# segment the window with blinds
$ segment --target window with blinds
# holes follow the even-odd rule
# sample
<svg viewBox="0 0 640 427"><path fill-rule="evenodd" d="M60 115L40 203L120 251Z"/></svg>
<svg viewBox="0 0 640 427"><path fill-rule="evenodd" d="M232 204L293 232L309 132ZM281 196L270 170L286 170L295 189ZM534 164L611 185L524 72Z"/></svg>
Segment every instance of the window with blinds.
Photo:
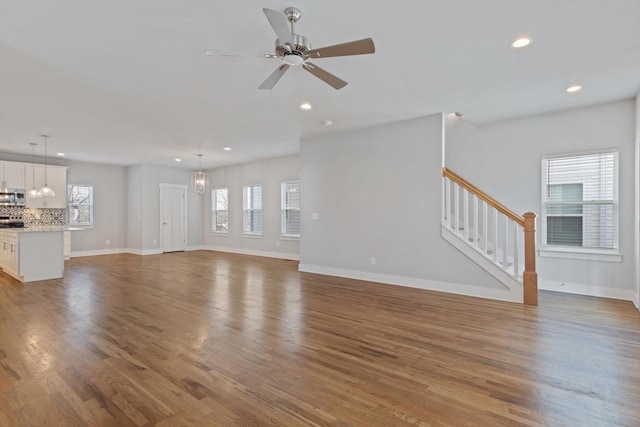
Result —
<svg viewBox="0 0 640 427"><path fill-rule="evenodd" d="M81 185L69 184L67 190L67 203L70 225L93 225L93 185Z"/></svg>
<svg viewBox="0 0 640 427"><path fill-rule="evenodd" d="M543 243L550 246L597 249L618 249L618 190L617 185L618 155L616 151L557 157L543 158L542 165L543 184L542 189L543 227Z"/></svg>
<svg viewBox="0 0 640 427"><path fill-rule="evenodd" d="M243 232L247 234L262 234L262 188L259 184L255 186L245 186L243 189Z"/></svg>
<svg viewBox="0 0 640 427"><path fill-rule="evenodd" d="M212 231L219 233L228 233L228 216L229 212L228 207L228 188L220 188L212 190Z"/></svg>
<svg viewBox="0 0 640 427"><path fill-rule="evenodd" d="M281 233L283 236L296 237L300 237L300 185L299 181L291 181L281 183Z"/></svg>

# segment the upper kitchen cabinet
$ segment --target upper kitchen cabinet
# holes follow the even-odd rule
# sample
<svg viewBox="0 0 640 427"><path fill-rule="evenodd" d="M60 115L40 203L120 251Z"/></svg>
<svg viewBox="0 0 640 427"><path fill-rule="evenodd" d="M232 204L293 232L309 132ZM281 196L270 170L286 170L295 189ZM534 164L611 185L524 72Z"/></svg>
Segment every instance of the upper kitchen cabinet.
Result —
<svg viewBox="0 0 640 427"><path fill-rule="evenodd" d="M6 187L10 189L25 189L26 187L25 181L26 177L26 165L23 163L4 161L0 162L0 180L6 180Z"/></svg>
<svg viewBox="0 0 640 427"><path fill-rule="evenodd" d="M26 206L29 208L66 208L67 190L67 167L51 165L46 167L47 175L47 184L54 192L56 196L48 197L30 197L29 192L34 186L38 190L43 187L45 180L45 165L28 165L26 172Z"/></svg>

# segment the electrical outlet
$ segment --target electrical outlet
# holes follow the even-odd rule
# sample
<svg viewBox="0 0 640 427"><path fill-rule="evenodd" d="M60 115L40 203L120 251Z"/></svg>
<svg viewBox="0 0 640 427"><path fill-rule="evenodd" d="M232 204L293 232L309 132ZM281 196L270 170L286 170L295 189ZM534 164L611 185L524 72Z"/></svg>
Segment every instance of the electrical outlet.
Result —
<svg viewBox="0 0 640 427"><path fill-rule="evenodd" d="M280 241L277 241L276 246L278 249L280 246Z"/></svg>
<svg viewBox="0 0 640 427"><path fill-rule="evenodd" d="M153 242L154 246L155 245L157 244L157 240L154 239Z"/></svg>
<svg viewBox="0 0 640 427"><path fill-rule="evenodd" d="M375 257L371 257L370 261L371 263L371 265L376 265L376 259Z"/></svg>
<svg viewBox="0 0 640 427"><path fill-rule="evenodd" d="M107 246L111 245L111 241L110 240L106 240L106 242L105 242Z"/></svg>

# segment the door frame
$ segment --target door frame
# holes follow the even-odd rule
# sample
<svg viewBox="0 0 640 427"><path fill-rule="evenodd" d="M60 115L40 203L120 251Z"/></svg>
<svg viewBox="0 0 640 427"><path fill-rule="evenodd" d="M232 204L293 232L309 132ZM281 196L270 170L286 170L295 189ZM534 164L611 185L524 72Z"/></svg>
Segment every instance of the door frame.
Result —
<svg viewBox="0 0 640 427"><path fill-rule="evenodd" d="M160 239L160 247L161 253L165 253L164 248L165 244L164 237L164 229L163 225L164 219L164 189L180 189L184 191L184 239L185 241L184 246L184 250L187 251L187 222L188 213L187 208L187 196L188 192L187 189L187 185L177 184L159 183L159 190L160 194L159 201L159 217Z"/></svg>

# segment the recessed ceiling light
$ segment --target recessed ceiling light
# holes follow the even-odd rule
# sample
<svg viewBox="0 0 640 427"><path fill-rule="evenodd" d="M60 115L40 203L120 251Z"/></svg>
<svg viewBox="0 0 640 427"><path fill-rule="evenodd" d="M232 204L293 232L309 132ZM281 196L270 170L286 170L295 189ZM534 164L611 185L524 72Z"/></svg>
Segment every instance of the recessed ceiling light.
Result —
<svg viewBox="0 0 640 427"><path fill-rule="evenodd" d="M300 108L304 110L308 110L312 108L311 104L310 104L306 102L300 105Z"/></svg>
<svg viewBox="0 0 640 427"><path fill-rule="evenodd" d="M224 147L223 150L227 151L231 151L231 147Z"/></svg>
<svg viewBox="0 0 640 427"><path fill-rule="evenodd" d="M65 153L59 152L56 154L59 156L65 156Z"/></svg>
<svg viewBox="0 0 640 427"><path fill-rule="evenodd" d="M183 160L180 158L175 158L174 161L176 162L180 162Z"/></svg>
<svg viewBox="0 0 640 427"><path fill-rule="evenodd" d="M326 120L322 122L323 124L323 125L327 126L331 126L333 124L332 120Z"/></svg>
<svg viewBox="0 0 640 427"><path fill-rule="evenodd" d="M514 41L513 40L512 47L517 48L525 47L531 43L531 39L524 37L523 38L519 38Z"/></svg>
<svg viewBox="0 0 640 427"><path fill-rule="evenodd" d="M566 91L570 93L574 93L580 91L582 88L582 86L578 85L572 85L567 88Z"/></svg>

